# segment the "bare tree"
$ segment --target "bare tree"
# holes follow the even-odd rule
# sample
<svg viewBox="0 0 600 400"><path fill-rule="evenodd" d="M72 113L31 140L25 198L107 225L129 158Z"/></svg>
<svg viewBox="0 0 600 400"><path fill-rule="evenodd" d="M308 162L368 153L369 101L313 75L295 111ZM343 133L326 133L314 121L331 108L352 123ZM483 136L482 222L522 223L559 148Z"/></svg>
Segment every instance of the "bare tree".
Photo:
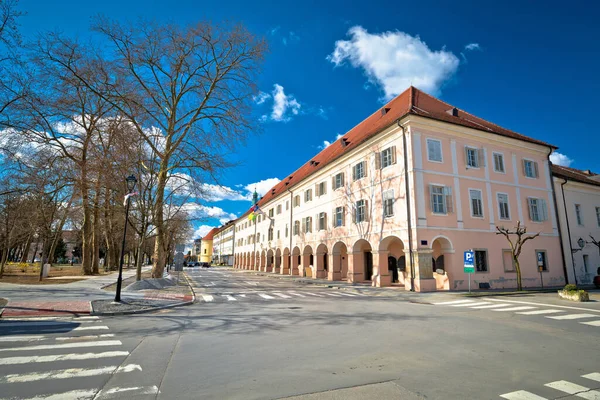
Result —
<svg viewBox="0 0 600 400"><path fill-rule="evenodd" d="M496 235L504 235L510 244L512 257L517 275L517 287L519 291L522 290L522 277L519 259L522 250L522 246L528 241L534 239L540 235L540 233L532 234L528 234L525 226L521 226L519 221L517 221L517 225L513 231L503 227L496 226ZM513 242L511 236L516 236Z"/></svg>

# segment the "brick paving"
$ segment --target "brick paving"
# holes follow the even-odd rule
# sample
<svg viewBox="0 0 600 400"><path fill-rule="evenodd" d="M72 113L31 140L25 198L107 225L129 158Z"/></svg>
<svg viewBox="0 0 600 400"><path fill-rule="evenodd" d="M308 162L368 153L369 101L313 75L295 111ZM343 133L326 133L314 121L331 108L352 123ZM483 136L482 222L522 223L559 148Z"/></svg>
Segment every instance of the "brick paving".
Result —
<svg viewBox="0 0 600 400"><path fill-rule="evenodd" d="M91 312L91 306L89 301L73 300L75 301L11 301L6 305L2 314L2 317L45 316L58 316L88 314Z"/></svg>

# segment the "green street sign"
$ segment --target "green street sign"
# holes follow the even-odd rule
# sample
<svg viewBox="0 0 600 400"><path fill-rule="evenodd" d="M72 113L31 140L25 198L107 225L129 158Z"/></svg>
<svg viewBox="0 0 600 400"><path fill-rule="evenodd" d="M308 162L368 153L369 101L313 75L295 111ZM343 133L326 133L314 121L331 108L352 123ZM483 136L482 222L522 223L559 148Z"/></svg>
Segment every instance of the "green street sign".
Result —
<svg viewBox="0 0 600 400"><path fill-rule="evenodd" d="M468 266L464 266L464 273L471 274L475 273L475 268L472 266L466 267Z"/></svg>

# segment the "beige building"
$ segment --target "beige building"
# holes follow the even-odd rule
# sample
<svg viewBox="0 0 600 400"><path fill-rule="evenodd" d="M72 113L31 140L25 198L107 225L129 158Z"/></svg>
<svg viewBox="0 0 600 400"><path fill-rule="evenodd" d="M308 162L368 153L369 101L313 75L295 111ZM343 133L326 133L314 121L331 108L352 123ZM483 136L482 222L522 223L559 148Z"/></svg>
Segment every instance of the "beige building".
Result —
<svg viewBox="0 0 600 400"><path fill-rule="evenodd" d="M411 87L349 131L267 192L258 203L261 212L253 222L246 215L235 221L235 267L352 282L371 282L374 286L403 285L408 289L420 291L466 289L470 278L463 270L463 251L475 251L475 273L470 276L475 287L511 288L516 286L516 275L506 239L496 234L496 226L513 227L519 220L532 232L540 232L540 236L525 246L520 259L524 287L540 286L542 278L546 286L560 286L566 282L553 195L549 155L556 147L488 122ZM541 259L542 275L537 271Z"/></svg>
<svg viewBox="0 0 600 400"><path fill-rule="evenodd" d="M212 263L213 253L213 242L214 234L217 232L218 228L213 228L203 237L201 238L200 249L199 262L203 262Z"/></svg>
<svg viewBox="0 0 600 400"><path fill-rule="evenodd" d="M600 175L587 171L557 166L553 166L554 185L556 194L558 217L562 232L562 245L569 282L580 284L591 284L595 275L600 275L600 242Z"/></svg>

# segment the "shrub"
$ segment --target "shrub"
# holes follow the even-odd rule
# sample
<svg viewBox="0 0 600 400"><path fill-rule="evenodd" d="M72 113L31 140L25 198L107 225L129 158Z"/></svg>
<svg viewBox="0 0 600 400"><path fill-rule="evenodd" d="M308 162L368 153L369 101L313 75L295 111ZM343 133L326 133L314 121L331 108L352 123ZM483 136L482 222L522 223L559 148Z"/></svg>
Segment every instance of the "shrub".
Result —
<svg viewBox="0 0 600 400"><path fill-rule="evenodd" d="M566 284L563 290L568 291L576 291L578 290L577 285L573 284Z"/></svg>

